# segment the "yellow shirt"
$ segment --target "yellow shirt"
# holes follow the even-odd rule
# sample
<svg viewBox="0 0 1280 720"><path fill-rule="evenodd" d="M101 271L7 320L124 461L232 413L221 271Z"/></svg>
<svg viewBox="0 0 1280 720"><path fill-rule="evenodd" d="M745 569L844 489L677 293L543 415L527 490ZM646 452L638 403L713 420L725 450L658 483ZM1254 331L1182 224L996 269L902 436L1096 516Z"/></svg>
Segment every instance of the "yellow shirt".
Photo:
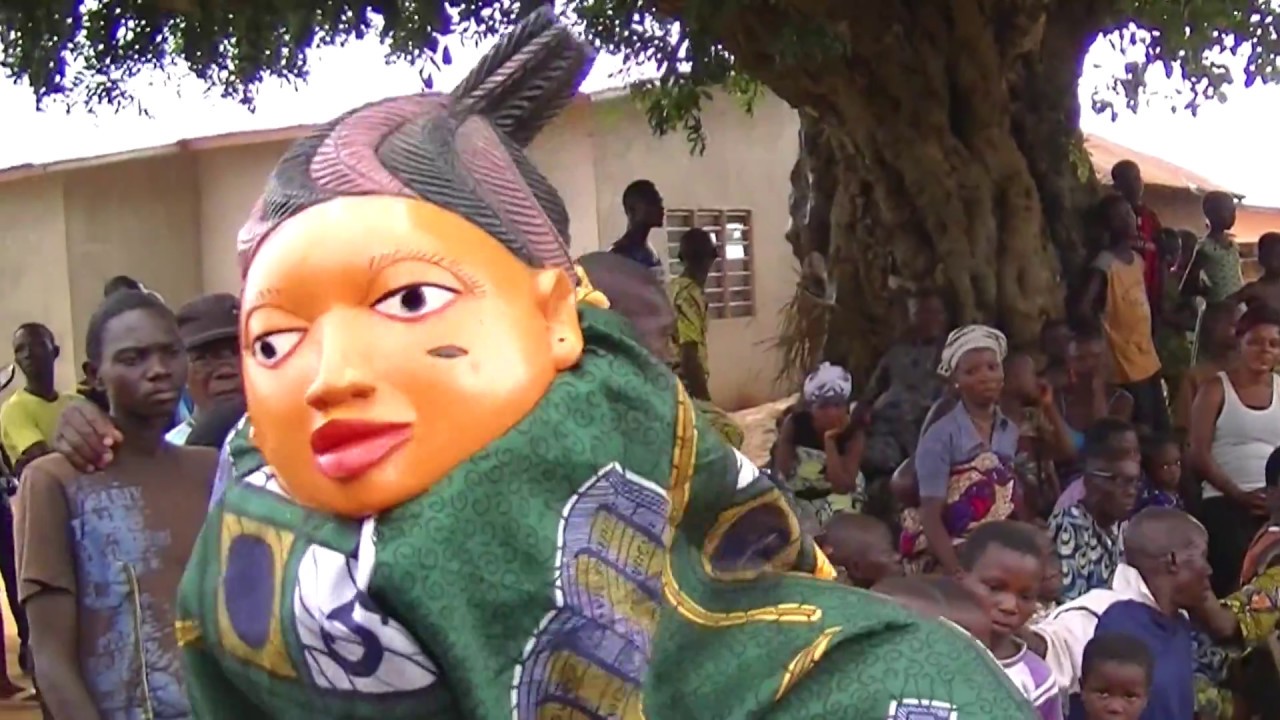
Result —
<svg viewBox="0 0 1280 720"><path fill-rule="evenodd" d="M673 341L677 366L676 372L682 379L686 379L682 373L688 369L678 367L680 355L680 347L688 343L696 343L697 352L703 371L709 374L707 340L707 327L708 317L707 302L703 289L691 279L681 276L672 280L670 288L676 319Z"/></svg>
<svg viewBox="0 0 1280 720"><path fill-rule="evenodd" d="M11 462L17 462L22 453L39 442L50 443L56 430L58 419L63 409L78 396L61 392L57 399L50 402L34 395L24 389L19 389L0 406L0 440Z"/></svg>

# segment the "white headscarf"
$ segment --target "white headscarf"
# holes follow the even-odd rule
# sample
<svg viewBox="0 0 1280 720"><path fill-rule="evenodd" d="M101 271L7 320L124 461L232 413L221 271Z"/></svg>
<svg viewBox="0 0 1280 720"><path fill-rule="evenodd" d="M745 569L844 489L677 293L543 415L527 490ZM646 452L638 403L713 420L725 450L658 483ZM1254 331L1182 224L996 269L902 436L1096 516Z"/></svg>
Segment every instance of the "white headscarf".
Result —
<svg viewBox="0 0 1280 720"><path fill-rule="evenodd" d="M806 402L828 401L847 402L852 394L853 388L852 378L849 372L841 367L824 361L818 368L806 378L803 387L803 396Z"/></svg>
<svg viewBox="0 0 1280 720"><path fill-rule="evenodd" d="M958 328L949 334L941 354L938 373L945 377L951 376L956 369L960 359L967 352L977 349L986 349L994 351L1002 363L1008 352L1006 335L996 329L985 325L975 324Z"/></svg>

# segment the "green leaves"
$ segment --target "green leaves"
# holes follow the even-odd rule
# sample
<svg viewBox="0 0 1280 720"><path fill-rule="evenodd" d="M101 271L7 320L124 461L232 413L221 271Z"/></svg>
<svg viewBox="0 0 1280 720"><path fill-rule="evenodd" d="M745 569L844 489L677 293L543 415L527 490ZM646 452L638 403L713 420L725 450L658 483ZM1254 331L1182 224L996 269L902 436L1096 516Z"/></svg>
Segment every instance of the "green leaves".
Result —
<svg viewBox="0 0 1280 720"><path fill-rule="evenodd" d="M376 34L389 49L389 59L418 65L428 87L437 69L451 62L446 36L472 42L495 37L542 0L0 0L0 72L33 87L37 103L59 100L88 107L132 105L131 82L145 74L187 70L225 96L252 106L255 90L266 78L305 82L311 50ZM851 53L841 22L864 22L857 0L561 0L556 7L602 50L622 56L631 74L651 78L634 88L656 133L682 132L696 153L708 142L700 117L712 89L722 88L749 110L763 88L741 69L767 69L771 82L840 70L840 60ZM1095 107L1104 110L1168 100L1171 107L1194 110L1204 101L1226 99L1222 87L1233 78L1233 62L1247 84L1280 80L1276 0L1041 0L1048 5L1089 1L1111 9L1110 20L1097 30L1108 33L1116 52L1128 60L1125 71L1095 93ZM1153 67L1187 80L1153 94L1145 79ZM735 58L725 46L751 51L751 57Z"/></svg>
<svg viewBox="0 0 1280 720"><path fill-rule="evenodd" d="M1224 86L1241 79L1246 86L1280 79L1277 54L1280 49L1277 18L1280 13L1275 0L1244 1L1238 0L1122 0L1109 36L1113 49L1127 57L1125 71L1094 93L1094 109L1115 113L1117 102L1134 111L1142 104L1166 104L1169 109L1195 111L1206 101L1226 102ZM1150 70L1163 71L1166 80L1176 80L1153 92L1147 81Z"/></svg>

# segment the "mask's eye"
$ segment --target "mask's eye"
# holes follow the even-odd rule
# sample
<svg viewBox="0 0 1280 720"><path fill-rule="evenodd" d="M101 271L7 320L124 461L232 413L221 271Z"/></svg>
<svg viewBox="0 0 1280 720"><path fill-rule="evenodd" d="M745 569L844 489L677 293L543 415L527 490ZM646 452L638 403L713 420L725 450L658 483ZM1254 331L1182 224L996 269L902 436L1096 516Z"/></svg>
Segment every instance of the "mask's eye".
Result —
<svg viewBox="0 0 1280 720"><path fill-rule="evenodd" d="M388 293L372 305L375 311L392 318L409 319L419 318L446 307L458 294L456 290L432 284L417 284L403 287Z"/></svg>
<svg viewBox="0 0 1280 720"><path fill-rule="evenodd" d="M300 330L286 330L264 334L253 340L252 347L253 356L261 364L267 367L272 367L283 361L302 339L305 333Z"/></svg>

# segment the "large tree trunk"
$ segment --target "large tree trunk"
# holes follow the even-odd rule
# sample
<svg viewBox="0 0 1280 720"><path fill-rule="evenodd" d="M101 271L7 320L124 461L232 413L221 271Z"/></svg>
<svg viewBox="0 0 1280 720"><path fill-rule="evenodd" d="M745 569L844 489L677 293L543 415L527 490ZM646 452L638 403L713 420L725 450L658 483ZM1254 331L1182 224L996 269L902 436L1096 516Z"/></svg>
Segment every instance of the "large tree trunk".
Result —
<svg viewBox="0 0 1280 720"><path fill-rule="evenodd" d="M801 112L802 126L799 158L793 176L792 227L787 236L798 259L816 251L826 256L838 293L835 309L826 310L799 290L781 342L791 361L823 358L846 363L862 378L902 324L895 298L908 288L930 287L943 291L956 323L989 322L1004 328L1015 348L1033 345L1043 318L1062 314L1064 267L1071 270L1082 259L1082 212L1097 190L1078 129L1079 111L1076 89L1083 58L1103 19L1094 0L1027 2L984 0L883 0L878 3L848 2L859 14L846 25L855 54L807 73L791 67L775 76L747 50L749 31L736 36L739 61ZM833 2L825 19L836 24L844 6Z"/></svg>

